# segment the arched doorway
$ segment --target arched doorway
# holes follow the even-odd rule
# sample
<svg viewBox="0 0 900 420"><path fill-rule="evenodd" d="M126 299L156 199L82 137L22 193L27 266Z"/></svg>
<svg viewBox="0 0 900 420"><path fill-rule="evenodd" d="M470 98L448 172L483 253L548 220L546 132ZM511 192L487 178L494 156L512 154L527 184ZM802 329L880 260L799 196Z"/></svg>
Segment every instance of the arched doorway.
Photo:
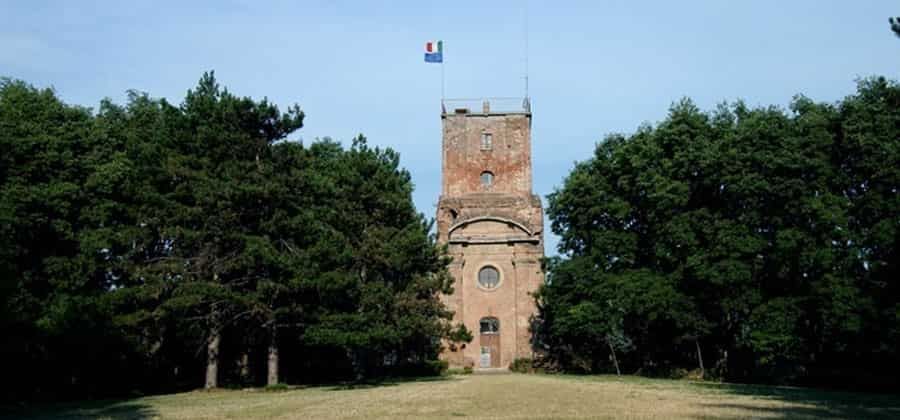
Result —
<svg viewBox="0 0 900 420"><path fill-rule="evenodd" d="M499 320L493 317L485 317L480 320L480 354L479 367L484 368L495 368L500 367L500 336L499 331L500 327Z"/></svg>

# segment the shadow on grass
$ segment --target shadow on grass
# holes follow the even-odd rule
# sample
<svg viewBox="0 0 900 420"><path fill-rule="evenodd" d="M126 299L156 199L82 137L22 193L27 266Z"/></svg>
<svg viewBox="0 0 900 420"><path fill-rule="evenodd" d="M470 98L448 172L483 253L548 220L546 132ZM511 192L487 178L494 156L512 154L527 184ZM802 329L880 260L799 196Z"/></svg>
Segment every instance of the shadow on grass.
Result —
<svg viewBox="0 0 900 420"><path fill-rule="evenodd" d="M140 420L154 418L159 415L154 408L147 404L136 401L108 400L110 401L99 401L75 403L66 403L43 405L38 408L16 408L8 410L0 411L0 418L5 419L71 419L76 420L87 419Z"/></svg>
<svg viewBox="0 0 900 420"><path fill-rule="evenodd" d="M158 411L151 405L136 399L130 400L108 400L56 403L43 403L31 406L0 406L0 420L11 419L68 419L79 420L86 419L137 420L156 418L160 415ZM453 381L459 379L451 375L428 377L401 377L355 382L312 384L314 385L287 386L283 389L268 390L264 388L241 389L244 391L265 392L283 392L304 389L316 388L328 391L338 391L355 390L397 386L406 383L437 382ZM223 389L212 392L226 391L230 392L238 390Z"/></svg>
<svg viewBox="0 0 900 420"><path fill-rule="evenodd" d="M371 380L356 382L350 382L338 384L324 384L319 386L328 391L339 391L350 390L367 389L383 387L395 386L406 383L436 382L440 382L458 380L453 375L444 375L442 376L414 377L405 377L387 378L375 380Z"/></svg>
<svg viewBox="0 0 900 420"><path fill-rule="evenodd" d="M777 407L763 407L751 404L731 403L720 403L704 404L705 408L738 411L734 416L715 417L725 419L755 417L780 418L851 419L900 419L900 395L859 393L832 391L803 388L733 384L695 383L700 388L759 399L787 403Z"/></svg>

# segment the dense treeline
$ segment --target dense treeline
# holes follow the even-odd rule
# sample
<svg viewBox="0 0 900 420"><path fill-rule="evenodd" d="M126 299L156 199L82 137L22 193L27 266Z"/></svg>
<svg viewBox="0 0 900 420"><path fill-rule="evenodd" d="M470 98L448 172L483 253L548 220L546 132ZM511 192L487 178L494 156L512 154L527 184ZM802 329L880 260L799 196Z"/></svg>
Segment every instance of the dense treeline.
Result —
<svg viewBox="0 0 900 420"><path fill-rule="evenodd" d="M654 127L645 124L632 136L612 135L597 145L593 158L577 164L562 187L549 196L549 215L564 258L550 261L548 284L538 293L542 318L537 335L551 362L564 369L595 372L617 370L663 376L686 369L729 380L871 387L900 385L900 147L900 85L874 77L860 82L856 93L835 104L816 103L802 96L794 99L788 112L775 107L751 108L740 102L705 114L686 99L674 105L666 119Z"/></svg>
<svg viewBox="0 0 900 420"><path fill-rule="evenodd" d="M429 234L429 222L416 212L411 199L412 184L395 151L369 147L360 135L348 150L328 140L306 145L284 139L303 125L304 115L296 105L284 112L268 102L239 97L219 87L212 74L206 74L180 105L132 92L125 107L104 100L96 111L62 103L51 90L38 90L20 81L0 80L0 329L3 333L3 396L8 399L97 397L133 392L160 392L204 386L216 386L355 379L433 368L441 337L467 339L465 329L451 329L449 314L437 297L452 286L446 270L447 259Z"/></svg>

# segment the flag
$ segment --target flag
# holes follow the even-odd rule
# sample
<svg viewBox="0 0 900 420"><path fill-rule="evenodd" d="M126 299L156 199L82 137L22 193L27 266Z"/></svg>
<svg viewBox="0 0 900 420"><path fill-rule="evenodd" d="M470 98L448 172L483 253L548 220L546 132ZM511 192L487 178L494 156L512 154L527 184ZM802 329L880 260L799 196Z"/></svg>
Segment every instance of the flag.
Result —
<svg viewBox="0 0 900 420"><path fill-rule="evenodd" d="M425 43L425 62L432 63L442 63L443 59L442 54L443 51L442 46L442 41L430 41Z"/></svg>

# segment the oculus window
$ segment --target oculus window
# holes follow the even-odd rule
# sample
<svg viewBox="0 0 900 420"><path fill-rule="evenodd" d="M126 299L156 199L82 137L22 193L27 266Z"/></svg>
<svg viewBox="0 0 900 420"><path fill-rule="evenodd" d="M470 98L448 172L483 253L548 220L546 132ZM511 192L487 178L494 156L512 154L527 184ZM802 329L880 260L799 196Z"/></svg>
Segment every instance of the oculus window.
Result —
<svg viewBox="0 0 900 420"><path fill-rule="evenodd" d="M486 266L481 269L478 274L478 283L482 288L487 289L492 289L496 288L499 284L500 280L499 271L494 267L490 266Z"/></svg>

